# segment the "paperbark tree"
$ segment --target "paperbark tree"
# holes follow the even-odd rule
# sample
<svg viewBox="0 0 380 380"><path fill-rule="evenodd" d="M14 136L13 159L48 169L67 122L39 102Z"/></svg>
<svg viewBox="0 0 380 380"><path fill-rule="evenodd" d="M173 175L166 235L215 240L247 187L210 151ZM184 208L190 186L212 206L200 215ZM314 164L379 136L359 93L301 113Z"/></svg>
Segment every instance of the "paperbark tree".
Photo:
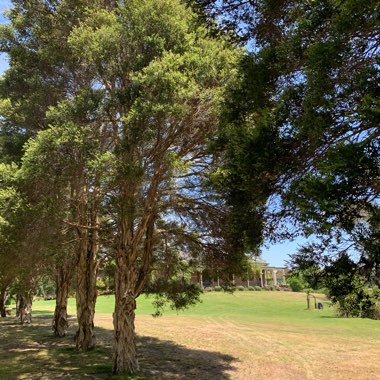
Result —
<svg viewBox="0 0 380 380"><path fill-rule="evenodd" d="M50 129L40 132L36 139L29 141L23 161L22 171L24 176L34 183L34 191L40 194L40 203L48 202L55 213L56 228L69 231L66 235L74 252L66 254L68 260L75 260L76 274L76 293L78 328L75 340L77 348L81 350L87 350L95 347L94 326L94 316L97 291L96 284L98 261L99 239L99 218L100 196L98 188L99 184L99 175L95 166L100 153L97 136L83 125L84 115L82 121L76 120L77 124L73 123L75 110L78 105L75 99L65 102L55 109L51 110L50 117L53 123ZM62 246L65 247L65 237L61 235ZM46 157L55 157L47 162ZM38 191L43 182L44 189ZM70 273L65 273L66 278Z"/></svg>
<svg viewBox="0 0 380 380"><path fill-rule="evenodd" d="M22 166L23 175L35 182L34 194L46 194L54 210L55 199L64 200L66 207L57 208L67 213L63 222L77 234L78 282L78 348L87 349L93 346L93 309L96 292L92 292L96 277L96 256L102 231L102 222L106 227L108 240L104 247L113 252L116 264L114 328L115 332L114 373L138 371L134 326L136 300L147 281L155 251L162 236L167 235L186 237L187 253L195 247L208 254L214 252L223 253L222 261L228 257L221 234L224 217L223 204L207 186L208 172L217 164L208 151L209 140L216 131L220 101L226 84L235 78L234 64L238 54L228 43L207 37L207 31L197 25L195 16L178 1L160 0L144 0L125 3L104 1L72 3L68 1L19 3L13 13L13 26L28 24L16 33L16 44L11 31L4 39L17 62L10 72L15 74L22 65L27 68L29 54L36 59L62 46L65 56L51 55L47 61L40 62L44 72L34 71L42 90L44 82L54 83L62 69L63 90L57 89L58 96L47 107L42 102L36 124L45 128L50 123L50 127L28 143ZM12 116L27 115L33 98L26 93L25 97L19 92L10 98ZM56 18L64 33L58 29L51 45L47 34ZM177 305L184 306L187 300L178 293ZM26 55L16 55L19 42ZM72 16L66 26L65 9ZM27 10L18 21L17 10ZM48 20L38 20L46 15ZM9 116L9 123L16 122ZM25 81L27 75L19 76Z"/></svg>
<svg viewBox="0 0 380 380"><path fill-rule="evenodd" d="M217 130L217 108L225 83L233 77L232 63L236 60L236 55L228 44L206 37L206 30L195 26L195 16L178 1L155 1L145 0L126 3L88 12L87 17L69 37L69 42L89 72L95 73L93 81L102 92L103 127L107 129L111 137L112 175L108 182L109 194L106 205L112 225L114 239L113 246L116 264L115 286L114 341L113 372L120 373L138 371L134 325L136 301L146 282L151 268L157 223L159 219L182 219L182 233L192 231L202 224L201 209L219 209L217 203L205 190L204 180L213 162L207 151L208 138ZM199 238L193 232L193 239L210 246L211 228L204 226Z"/></svg>
<svg viewBox="0 0 380 380"><path fill-rule="evenodd" d="M90 88L85 74L77 64L77 59L71 55L67 42L67 37L72 29L84 15L85 8L97 7L96 2L82 1L48 1L41 0L33 2L12 1L13 7L9 14L10 24L1 27L0 43L2 51L9 55L9 68L4 75L0 89L3 100L1 112L2 117L3 146L12 146L12 150L8 150L7 157L19 159L21 151L17 149L19 140L24 141L39 131L47 128L49 123L47 112L50 108L56 106L63 100L75 96L85 88ZM91 348L95 345L87 335L93 336L93 318L96 296L95 282L96 272L97 237L88 232L95 217L87 218L87 214L94 206L85 204L92 201L87 193L92 185L86 184L85 171L77 173L77 182L73 179L71 189L67 188L67 184L60 183L74 198L62 193L61 201L71 205L72 217L75 217L72 228L76 230L78 241L77 251L78 259L77 274L78 284L78 308L79 328L77 336L77 347L83 349ZM47 183L53 183L57 175L53 168L49 166L50 179ZM52 193L51 189L42 189L42 194ZM83 334L83 329L91 331ZM56 300L63 300L60 295Z"/></svg>

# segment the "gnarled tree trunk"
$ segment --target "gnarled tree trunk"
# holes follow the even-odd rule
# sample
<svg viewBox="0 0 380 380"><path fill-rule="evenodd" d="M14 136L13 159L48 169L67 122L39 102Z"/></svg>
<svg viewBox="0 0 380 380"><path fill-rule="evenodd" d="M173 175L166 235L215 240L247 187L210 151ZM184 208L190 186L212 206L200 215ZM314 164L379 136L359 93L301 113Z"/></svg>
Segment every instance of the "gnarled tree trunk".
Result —
<svg viewBox="0 0 380 380"><path fill-rule="evenodd" d="M32 311L33 293L30 289L29 291L22 294L17 295L16 310L16 318L17 316L20 320L21 325L22 324L27 323L31 323L32 321Z"/></svg>
<svg viewBox="0 0 380 380"><path fill-rule="evenodd" d="M152 257L154 224L154 219L153 214L148 216L146 225L144 225L145 235L145 243L143 248L135 246L130 252L123 248L129 246L125 243L128 239L125 227L121 235L124 237L124 244L120 244L120 248L116 253L115 294L115 310L113 315L114 335L113 373L127 373L132 374L139 371L139 364L137 358L136 338L135 329L135 319L136 299L141 292L146 282L148 275Z"/></svg>
<svg viewBox="0 0 380 380"><path fill-rule="evenodd" d="M137 359L136 338L134 320L135 322L135 315L136 303L134 286L136 283L136 278L132 269L127 267L126 257L121 252L117 259L117 263L115 279L115 310L113 315L114 333L113 373L135 373L139 371L139 364Z"/></svg>
<svg viewBox="0 0 380 380"><path fill-rule="evenodd" d="M55 336L59 337L63 337L66 335L69 324L68 325L67 307L69 291L70 280L72 275L72 267L65 262L57 267L56 282L56 303L54 315L52 325L53 332Z"/></svg>
<svg viewBox="0 0 380 380"><path fill-rule="evenodd" d="M89 192L89 185L84 178L79 178L83 175L82 168L78 174L79 181L73 183L73 218L77 224L76 228L78 243L77 247L76 278L76 301L78 329L75 336L76 349L85 351L94 348L96 344L94 329L94 319L97 294L96 282L98 267L99 235L98 228L98 219L99 197L97 186L91 186L92 190Z"/></svg>
<svg viewBox="0 0 380 380"><path fill-rule="evenodd" d="M77 274L76 300L78 328L75 338L76 346L78 350L88 350L94 348L96 344L94 329L94 322L95 308L97 296L96 280L97 278L98 260L97 256L98 250L97 233L93 231L83 234L78 253ZM85 235L86 239L82 239Z"/></svg>
<svg viewBox="0 0 380 380"><path fill-rule="evenodd" d="M7 293L5 287L4 289L0 289L0 316L2 317L6 317L6 307L5 305Z"/></svg>

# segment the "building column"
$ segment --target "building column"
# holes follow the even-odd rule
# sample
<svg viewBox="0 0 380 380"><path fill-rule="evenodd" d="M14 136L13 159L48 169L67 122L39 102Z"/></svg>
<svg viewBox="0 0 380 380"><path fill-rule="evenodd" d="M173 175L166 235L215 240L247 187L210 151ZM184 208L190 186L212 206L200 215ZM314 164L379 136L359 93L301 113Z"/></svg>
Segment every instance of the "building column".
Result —
<svg viewBox="0 0 380 380"><path fill-rule="evenodd" d="M263 271L265 270L261 269L260 272L260 285L263 289L264 284L263 281Z"/></svg>
<svg viewBox="0 0 380 380"><path fill-rule="evenodd" d="M272 270L273 284L273 286L277 286L277 270Z"/></svg>
<svg viewBox="0 0 380 380"><path fill-rule="evenodd" d="M285 271L283 268L282 273L283 281L283 285L286 285L286 278Z"/></svg>

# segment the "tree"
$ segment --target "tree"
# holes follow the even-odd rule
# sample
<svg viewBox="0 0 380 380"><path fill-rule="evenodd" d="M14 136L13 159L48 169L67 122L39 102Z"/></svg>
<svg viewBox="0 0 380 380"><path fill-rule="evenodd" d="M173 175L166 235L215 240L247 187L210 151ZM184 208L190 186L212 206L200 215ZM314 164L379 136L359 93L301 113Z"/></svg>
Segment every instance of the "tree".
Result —
<svg viewBox="0 0 380 380"><path fill-rule="evenodd" d="M227 265L231 256L224 241L225 204L209 186L209 173L217 164L208 151L209 138L216 132L220 102L226 84L234 79L234 67L238 54L228 43L208 37L205 29L197 25L195 15L178 1L132 1L127 4L105 1L73 3L69 0L64 2L42 1L27 3L15 1L10 27L3 30L2 44L11 55L9 72L4 79L11 82L3 96L10 103L9 114L4 114L5 126L19 126L36 136L27 143L20 173L30 196L43 212L54 210L56 235L62 230L62 223L77 235L78 282L77 293L78 324L77 347L87 349L93 346L93 318L96 295L95 285L99 244L108 252L112 252L116 267L115 283L116 299L114 318L115 339L114 373L138 371L134 326L136 299L146 285L154 260L161 261L170 250L160 250L164 240L180 245L182 255L188 258L197 255L219 258L221 265ZM171 284L164 292L178 308L195 301L200 292L193 287L186 287L182 280ZM63 27L55 29L51 41L49 34L55 21ZM44 91L56 91L45 103ZM31 128L27 129L27 116L31 116ZM38 65L30 65L30 59L37 59ZM28 88L30 75L35 79ZM35 105L39 111L32 115ZM23 94L21 85L27 85Z"/></svg>
<svg viewBox="0 0 380 380"><path fill-rule="evenodd" d="M114 352L114 373L138 371L134 326L136 298L144 288L151 266L157 222L164 219L163 229L170 228L172 233L182 233L198 241L198 246L211 247L211 228L206 225L202 227L200 236L196 236L195 229L202 226L207 214L213 210L216 216L219 209L216 198L204 191L203 181L206 173L212 165L212 158L207 151L208 137L216 131L216 108L222 93L223 86L231 74L229 63L234 61L236 55L227 44L207 37L204 28L194 27L194 15L178 2L166 1L153 2L148 0L141 2L132 1L109 10L104 8L87 13L87 19L70 35L69 42L87 69L95 74L93 81L101 91L103 99L103 128L107 128L112 138L112 163L107 206L115 240L112 245L116 263L116 275L115 279L116 301L114 316L115 343ZM170 219L177 221L177 226L167 223Z"/></svg>
<svg viewBox="0 0 380 380"><path fill-rule="evenodd" d="M31 188L31 194L42 206L49 205L56 221L56 234L60 237L61 245L56 243L55 247L58 251L57 258L69 264L64 270L58 268L58 277L65 281L61 283L64 294L57 295L57 301L62 300L62 304L57 306L57 314L60 308L66 314L66 309L69 281L72 274L69 269L76 266L77 293L76 291L78 330L76 336L76 345L78 349L87 350L95 347L94 324L95 305L97 296L96 283L98 261L99 239L98 235L100 198L99 186L100 170L101 164L97 167L101 152L102 141L97 134L98 130L92 130L88 128L87 123L91 113L90 105L94 106L90 95L83 89L84 94L79 94L75 100L68 100L60 103L58 107L52 108L47 116L51 121L52 125L49 129L39 132L36 138L29 141L23 159L21 171L24 178ZM78 107L83 107L86 113L77 115ZM64 323L56 321L53 325L59 325ZM67 250L73 248L74 254Z"/></svg>
<svg viewBox="0 0 380 380"><path fill-rule="evenodd" d="M30 2L13 1L13 7L9 13L10 23L1 28L0 40L2 51L9 55L9 68L3 78L1 86L1 96L3 100L2 117L3 150L7 151L7 157L18 160L22 154L19 141L25 141L39 131L48 128L49 123L62 124L63 115L80 124L85 118L86 110L79 116L79 109L86 106L86 101L91 102L91 83L86 79L88 74L80 68L67 43L67 38L71 31L84 15L86 7L97 6L94 2L82 1L41 1ZM97 239L93 224L97 222L96 207L92 202L96 196L90 193L90 186L81 160L76 167L76 181L72 181L69 189L66 184L60 184L71 194L71 198L61 192L56 193L71 206L71 217L78 240L77 254L81 265L77 265L78 295L78 322L77 347L85 350L94 346L93 321L96 297ZM58 108L58 104L67 98L71 98L77 94L77 102L68 103ZM56 178L55 168L51 167L45 172ZM57 287L57 292L62 290L66 293L67 283ZM52 194L52 189L42 189L42 194ZM57 278L69 280L69 273ZM71 151L75 159L79 159L78 152ZM57 305L57 310L65 310L65 305ZM56 300L65 300L67 296L61 295ZM95 211L88 217L88 210ZM46 116L51 108L51 117ZM55 320L54 325L62 324ZM33 168L33 163L26 163Z"/></svg>
<svg viewBox="0 0 380 380"><path fill-rule="evenodd" d="M6 317L5 303L9 289L13 281L13 277L15 276L13 257L12 241L10 237L10 231L12 228L12 223L13 215L20 203L20 198L13 184L13 182L15 166L13 165L0 164L0 181L1 185L0 194L0 317Z"/></svg>
<svg viewBox="0 0 380 380"><path fill-rule="evenodd" d="M221 27L234 32L238 39L248 44L250 52L241 62L241 82L233 88L226 102L226 117L217 146L224 154L225 164L216 177L216 186L225 196L238 217L232 218L232 226L238 225L239 215L249 222L236 229L242 240L260 230L269 238L293 237L301 233L307 236L316 234L327 247L341 246L341 253L351 247L361 250L366 231L373 229L372 223L378 213L379 191L378 181L379 175L379 95L378 2L343 1L323 0L310 2L292 1L202 1L194 1L207 17L218 17Z"/></svg>

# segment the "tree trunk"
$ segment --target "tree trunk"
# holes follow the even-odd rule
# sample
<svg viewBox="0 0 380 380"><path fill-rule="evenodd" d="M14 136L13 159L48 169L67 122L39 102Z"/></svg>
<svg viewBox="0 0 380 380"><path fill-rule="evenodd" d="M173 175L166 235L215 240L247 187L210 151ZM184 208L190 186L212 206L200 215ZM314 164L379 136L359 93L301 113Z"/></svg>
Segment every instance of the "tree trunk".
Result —
<svg viewBox="0 0 380 380"><path fill-rule="evenodd" d="M6 289L1 289L0 292L0 316L2 317L6 317L6 308L5 304L6 298Z"/></svg>
<svg viewBox="0 0 380 380"><path fill-rule="evenodd" d="M16 318L20 318L21 313L21 309L23 305L23 300L21 295L19 294L17 294L16 297Z"/></svg>
<svg viewBox="0 0 380 380"><path fill-rule="evenodd" d="M20 319L20 323L22 324L27 323L31 323L32 321L32 307L33 295L32 291L28 291L27 293L20 295L17 296L16 312L16 316Z"/></svg>
<svg viewBox="0 0 380 380"><path fill-rule="evenodd" d="M77 277L76 299L77 313L78 329L76 333L75 340L77 349L86 351L95 347L96 343L94 331L94 318L97 295L96 283L98 263L97 257L98 249L98 245L96 241L92 242L89 238L84 239L82 238L80 245L80 251L78 252Z"/></svg>
<svg viewBox="0 0 380 380"><path fill-rule="evenodd" d="M137 358L135 327L134 323L135 317L136 301L133 286L137 280L131 268L127 268L125 257L118 257L115 278L115 310L113 315L114 335L113 372L118 374L125 373L133 374L139 371L139 364Z"/></svg>
<svg viewBox="0 0 380 380"><path fill-rule="evenodd" d="M76 349L85 351L94 348L96 344L94 329L94 319L97 294L96 282L97 278L98 265L99 235L98 230L99 226L98 219L99 195L97 187L94 187L90 193L85 177L83 177L73 184L73 192L72 196L75 201L73 211L74 219L78 225L77 230L78 244L77 248L76 293L76 302L78 329L75 336ZM78 176L84 176L83 171Z"/></svg>
<svg viewBox="0 0 380 380"><path fill-rule="evenodd" d="M68 263L64 261L63 265L59 265L57 269L56 282L56 305L52 325L53 332L55 336L60 337L66 336L67 330L69 326L68 322L67 313L67 308L69 288L72 268L70 266L64 265Z"/></svg>

